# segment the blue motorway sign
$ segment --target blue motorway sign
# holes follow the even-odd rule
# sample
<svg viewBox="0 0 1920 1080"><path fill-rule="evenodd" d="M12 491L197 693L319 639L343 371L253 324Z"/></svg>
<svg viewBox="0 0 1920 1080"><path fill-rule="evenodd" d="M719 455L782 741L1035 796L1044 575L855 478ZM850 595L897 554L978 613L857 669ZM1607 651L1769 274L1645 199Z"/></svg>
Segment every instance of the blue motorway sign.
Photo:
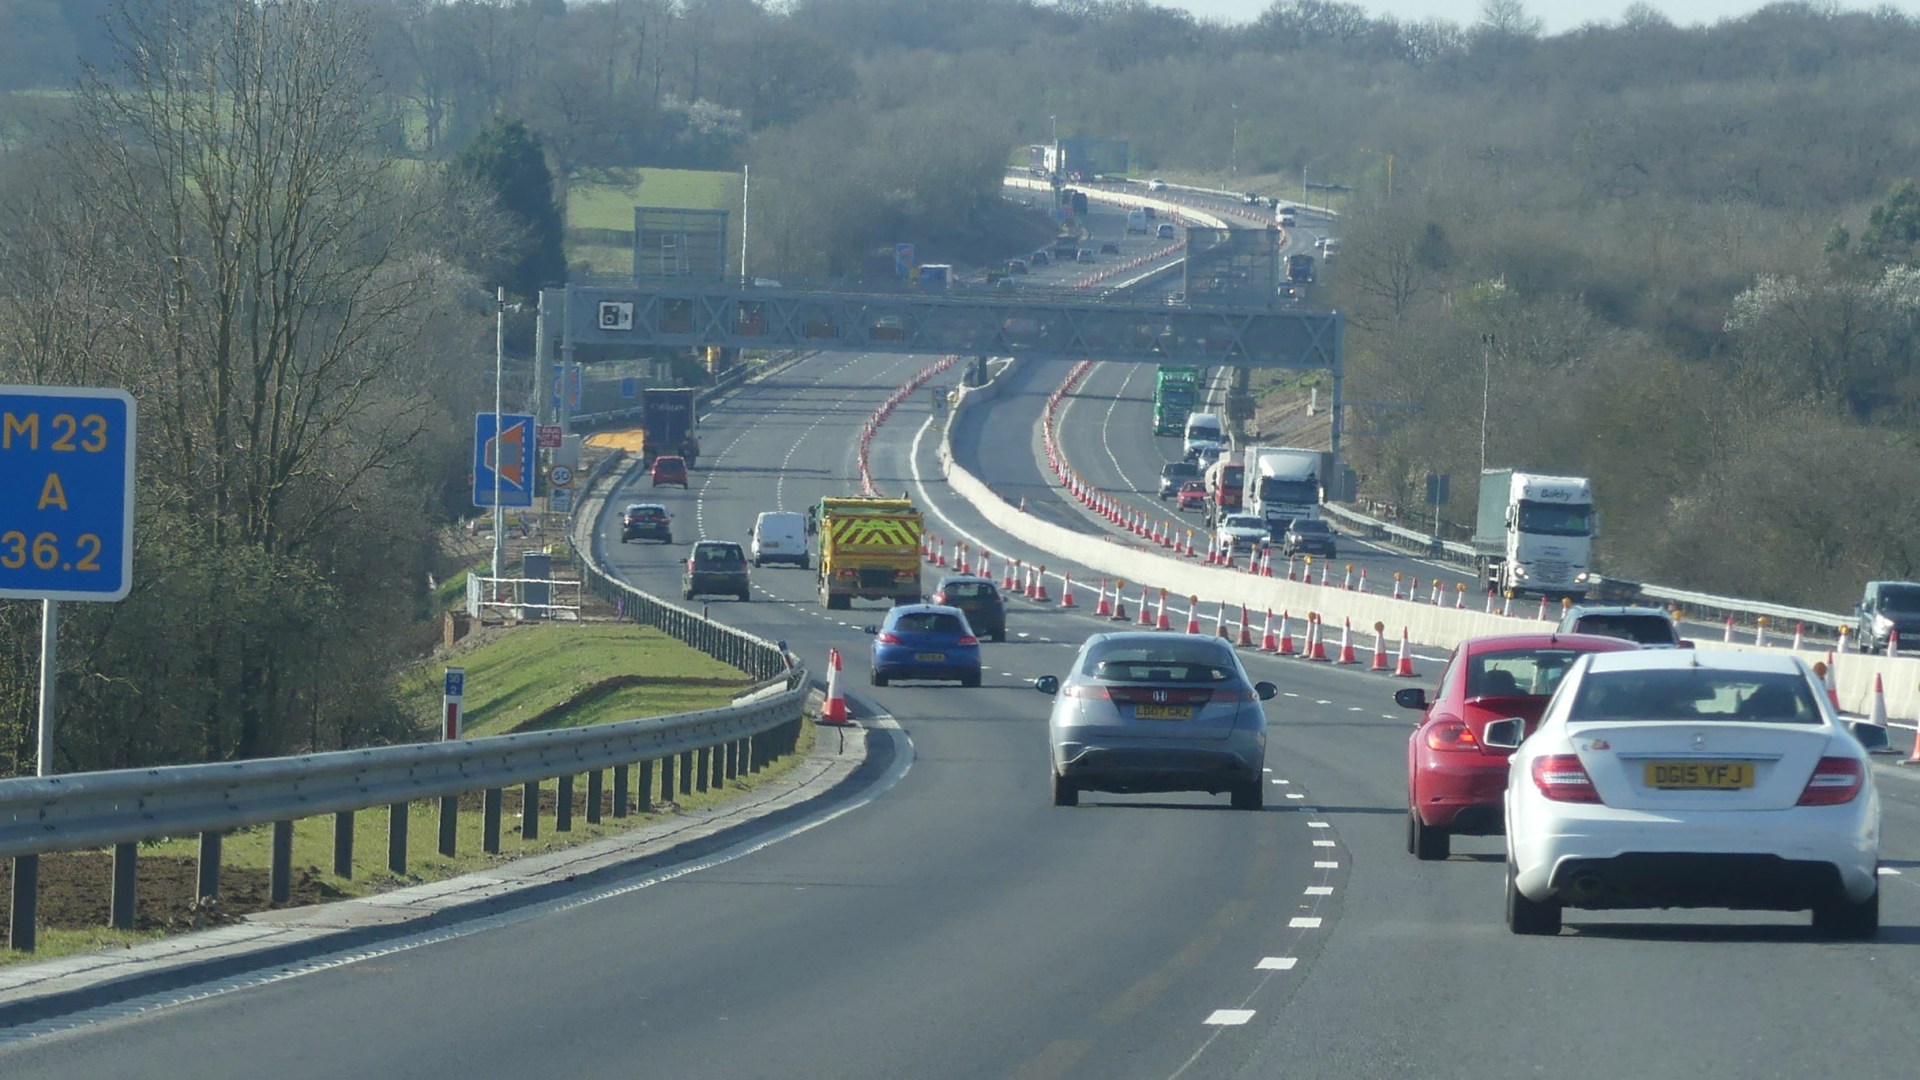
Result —
<svg viewBox="0 0 1920 1080"><path fill-rule="evenodd" d="M533 503L536 438L533 415L501 414L496 425L496 414L480 413L475 415L473 504L480 507L495 506L496 480L500 507L529 507Z"/></svg>
<svg viewBox="0 0 1920 1080"><path fill-rule="evenodd" d="M135 463L135 403L127 392L117 389L21 386L0 386L0 598L111 601L125 598L131 585Z"/></svg>
<svg viewBox="0 0 1920 1080"><path fill-rule="evenodd" d="M462 698L464 694L464 686L465 668L450 667L445 669L444 696L450 698Z"/></svg>

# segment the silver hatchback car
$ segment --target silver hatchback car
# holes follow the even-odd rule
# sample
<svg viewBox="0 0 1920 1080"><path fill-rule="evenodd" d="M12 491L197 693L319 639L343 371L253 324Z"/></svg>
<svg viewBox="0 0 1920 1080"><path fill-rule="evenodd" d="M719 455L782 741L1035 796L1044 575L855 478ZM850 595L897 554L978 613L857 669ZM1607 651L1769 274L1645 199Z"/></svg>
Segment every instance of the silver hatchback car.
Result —
<svg viewBox="0 0 1920 1080"><path fill-rule="evenodd" d="M1035 680L1036 690L1056 697L1049 723L1053 800L1057 806L1075 806L1082 789L1126 793L1183 791L1230 792L1234 809L1262 809L1266 720L1262 703L1278 694L1272 682L1252 682L1228 641L1219 638L1178 636L1154 632L1096 634L1083 644L1065 681L1050 675Z"/></svg>

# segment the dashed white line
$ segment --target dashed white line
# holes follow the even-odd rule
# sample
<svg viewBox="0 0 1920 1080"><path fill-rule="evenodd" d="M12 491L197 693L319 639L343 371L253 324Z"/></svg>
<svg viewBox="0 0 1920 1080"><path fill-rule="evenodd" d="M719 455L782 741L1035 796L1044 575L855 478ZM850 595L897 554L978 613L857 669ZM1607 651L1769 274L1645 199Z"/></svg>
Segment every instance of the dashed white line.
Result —
<svg viewBox="0 0 1920 1080"><path fill-rule="evenodd" d="M1337 842L1330 840L1317 839L1312 841L1312 845L1316 847L1324 847L1328 848L1337 847Z"/></svg>
<svg viewBox="0 0 1920 1080"><path fill-rule="evenodd" d="M1334 889L1329 886L1309 886L1304 890L1303 895L1312 896L1325 896L1332 895Z"/></svg>
<svg viewBox="0 0 1920 1080"><path fill-rule="evenodd" d="M1208 1025L1225 1026L1234 1026L1243 1025L1249 1022L1255 1014L1253 1010L1239 1009L1217 1009L1209 1015L1204 1022Z"/></svg>
<svg viewBox="0 0 1920 1080"><path fill-rule="evenodd" d="M1282 971L1291 970L1297 965L1297 958L1291 957L1263 957L1256 966L1256 970L1277 970Z"/></svg>
<svg viewBox="0 0 1920 1080"><path fill-rule="evenodd" d="M1307 796L1300 793L1290 792L1284 796L1289 799L1302 800Z"/></svg>
<svg viewBox="0 0 1920 1080"><path fill-rule="evenodd" d="M1323 921L1322 917L1305 917L1297 916L1290 919L1289 928L1298 929L1313 929L1321 927Z"/></svg>
<svg viewBox="0 0 1920 1080"><path fill-rule="evenodd" d="M1330 823L1319 821L1311 821L1307 823L1310 828L1326 829L1330 827Z"/></svg>
<svg viewBox="0 0 1920 1080"><path fill-rule="evenodd" d="M1315 869L1339 869L1340 863L1336 861L1316 861L1313 865Z"/></svg>

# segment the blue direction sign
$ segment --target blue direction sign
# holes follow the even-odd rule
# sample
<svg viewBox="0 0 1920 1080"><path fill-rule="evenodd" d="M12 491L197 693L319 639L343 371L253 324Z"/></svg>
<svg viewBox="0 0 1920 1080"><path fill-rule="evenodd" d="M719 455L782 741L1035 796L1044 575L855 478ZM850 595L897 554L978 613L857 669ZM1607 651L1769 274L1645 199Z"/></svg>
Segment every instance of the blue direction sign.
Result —
<svg viewBox="0 0 1920 1080"><path fill-rule="evenodd" d="M482 507L493 507L497 479L499 505L505 507L528 507L533 503L536 436L532 415L476 413L473 504Z"/></svg>
<svg viewBox="0 0 1920 1080"><path fill-rule="evenodd" d="M0 598L108 601L124 599L131 586L135 451L135 403L124 389L0 386Z"/></svg>

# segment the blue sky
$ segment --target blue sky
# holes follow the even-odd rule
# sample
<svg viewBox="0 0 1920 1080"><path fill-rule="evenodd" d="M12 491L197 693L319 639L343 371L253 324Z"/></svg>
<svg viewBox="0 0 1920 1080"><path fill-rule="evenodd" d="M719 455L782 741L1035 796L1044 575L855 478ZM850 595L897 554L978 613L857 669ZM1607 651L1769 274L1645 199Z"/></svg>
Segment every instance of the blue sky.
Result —
<svg viewBox="0 0 1920 1080"><path fill-rule="evenodd" d="M1527 0L1527 9L1542 20L1548 33L1567 30L1591 22L1613 22L1633 0ZM1477 20L1480 0L1358 0L1361 6L1374 14L1389 14L1407 21L1439 17L1468 26ZM1652 5L1678 24L1709 23L1725 18L1742 16L1765 5L1766 0L1652 0ZM1198 16L1222 18L1232 22L1250 22L1270 5L1271 0L1151 0L1158 5L1183 8ZM1920 0L1897 0L1892 6L1911 13L1920 8ZM1852 9L1882 6L1857 0L1842 0L1839 7Z"/></svg>

